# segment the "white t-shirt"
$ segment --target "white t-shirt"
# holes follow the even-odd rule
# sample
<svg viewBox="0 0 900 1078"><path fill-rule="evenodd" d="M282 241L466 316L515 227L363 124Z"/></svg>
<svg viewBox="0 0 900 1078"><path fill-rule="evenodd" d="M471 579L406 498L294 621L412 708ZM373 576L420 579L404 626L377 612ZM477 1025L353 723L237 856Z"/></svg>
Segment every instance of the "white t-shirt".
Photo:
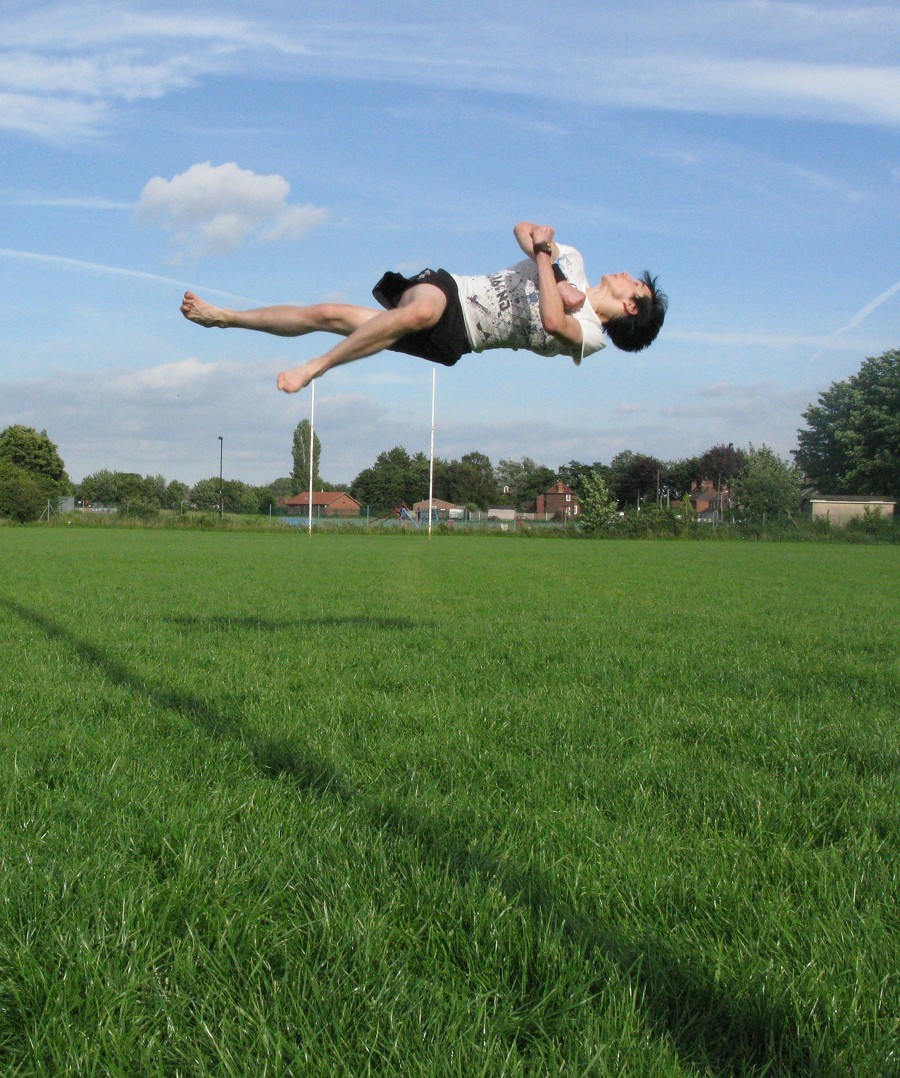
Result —
<svg viewBox="0 0 900 1078"><path fill-rule="evenodd" d="M605 347L606 339L600 319L587 301L573 315L580 323L582 330L582 344L573 346L547 333L541 322L539 306L538 272L534 259L526 258L510 267L492 275L468 276L452 275L457 285L469 342L474 352L495 348L525 349L544 356L571 355L576 365L585 357ZM586 293L588 287L583 260L579 252L573 247L558 244L559 254L558 262L566 278L577 288Z"/></svg>

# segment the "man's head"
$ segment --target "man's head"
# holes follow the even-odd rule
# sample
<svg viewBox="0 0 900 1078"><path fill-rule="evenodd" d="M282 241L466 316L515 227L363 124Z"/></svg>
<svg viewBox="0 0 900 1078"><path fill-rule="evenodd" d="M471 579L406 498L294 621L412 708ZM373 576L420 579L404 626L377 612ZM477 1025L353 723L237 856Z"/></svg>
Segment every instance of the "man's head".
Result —
<svg viewBox="0 0 900 1078"><path fill-rule="evenodd" d="M623 351L636 352L648 347L655 339L664 321L668 303L667 296L657 288L657 279L645 271L638 280L625 273L603 276L601 283L610 305L604 323L604 329L615 346Z"/></svg>

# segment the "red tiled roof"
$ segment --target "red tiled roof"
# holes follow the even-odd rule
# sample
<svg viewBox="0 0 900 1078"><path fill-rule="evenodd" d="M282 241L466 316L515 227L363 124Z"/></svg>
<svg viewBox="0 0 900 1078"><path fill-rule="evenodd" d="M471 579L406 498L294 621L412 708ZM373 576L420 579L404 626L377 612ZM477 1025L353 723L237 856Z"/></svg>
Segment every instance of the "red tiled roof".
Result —
<svg viewBox="0 0 900 1078"><path fill-rule="evenodd" d="M328 506L333 502L343 497L357 505L360 504L346 492L336 491L312 491L312 505ZM309 505L309 491L303 491L292 497L283 500L282 505L297 507Z"/></svg>

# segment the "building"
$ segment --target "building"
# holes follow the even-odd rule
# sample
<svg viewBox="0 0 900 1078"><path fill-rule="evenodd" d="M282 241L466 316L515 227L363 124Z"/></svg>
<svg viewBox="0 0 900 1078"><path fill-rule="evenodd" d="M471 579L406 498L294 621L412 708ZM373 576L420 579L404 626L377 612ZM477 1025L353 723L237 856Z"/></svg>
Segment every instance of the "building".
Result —
<svg viewBox="0 0 900 1078"><path fill-rule="evenodd" d="M835 525L845 525L854 518L864 518L867 510L871 512L879 511L881 516L888 519L895 515L897 502L893 499L877 496L825 495L813 488L807 488L801 492L801 511L807 513L814 519L826 519Z"/></svg>
<svg viewBox="0 0 900 1078"><path fill-rule="evenodd" d="M719 489L713 480L706 479L699 481L693 480L690 493L684 498L671 503L673 508L677 509L688 501L698 523L715 525L725 522L733 522L737 503L727 484L723 483Z"/></svg>
<svg viewBox="0 0 900 1078"><path fill-rule="evenodd" d="M568 485L561 481L557 481L553 486L536 498L534 511L536 515L560 521L574 521L582 510L576 494Z"/></svg>
<svg viewBox="0 0 900 1078"><path fill-rule="evenodd" d="M414 503L412 511L418 521L428 521L429 503L435 513L434 519L441 521L452 520L464 520L466 513L465 507L435 498L430 501L427 499Z"/></svg>
<svg viewBox="0 0 900 1078"><path fill-rule="evenodd" d="M333 491L312 491L312 516L317 517L357 517L360 513L360 503L345 492ZM310 502L310 496L309 491L304 491L290 498L280 500L279 504L286 509L300 512L304 515L308 515L308 509Z"/></svg>

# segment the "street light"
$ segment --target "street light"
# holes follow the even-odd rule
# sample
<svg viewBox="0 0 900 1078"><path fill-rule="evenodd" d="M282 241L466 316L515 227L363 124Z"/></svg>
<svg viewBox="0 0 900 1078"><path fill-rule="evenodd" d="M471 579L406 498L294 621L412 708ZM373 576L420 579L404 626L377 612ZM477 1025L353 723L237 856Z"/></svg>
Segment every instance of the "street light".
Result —
<svg viewBox="0 0 900 1078"><path fill-rule="evenodd" d="M223 436L217 436L220 443L220 460L219 483L219 498L220 520L223 519L224 506L223 501Z"/></svg>

